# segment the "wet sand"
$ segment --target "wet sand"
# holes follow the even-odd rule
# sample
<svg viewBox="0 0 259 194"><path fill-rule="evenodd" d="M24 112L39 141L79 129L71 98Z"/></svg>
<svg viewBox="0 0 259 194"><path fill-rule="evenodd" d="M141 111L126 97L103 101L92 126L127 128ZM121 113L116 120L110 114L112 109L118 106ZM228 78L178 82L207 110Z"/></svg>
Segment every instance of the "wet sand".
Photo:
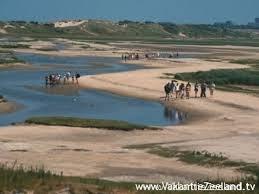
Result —
<svg viewBox="0 0 259 194"><path fill-rule="evenodd" d="M2 113L3 114L6 114L14 112L21 108L22 107L13 102L0 102L0 117Z"/></svg>

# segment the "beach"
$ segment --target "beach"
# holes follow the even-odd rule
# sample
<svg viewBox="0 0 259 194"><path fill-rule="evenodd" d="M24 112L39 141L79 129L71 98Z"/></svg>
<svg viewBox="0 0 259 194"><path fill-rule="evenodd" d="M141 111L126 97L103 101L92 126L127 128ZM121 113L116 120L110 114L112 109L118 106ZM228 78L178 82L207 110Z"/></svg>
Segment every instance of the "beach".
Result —
<svg viewBox="0 0 259 194"><path fill-rule="evenodd" d="M174 73L205 71L213 69L224 69L247 68L248 66L228 62L236 51L241 56L258 57L255 50L236 47L217 47L216 50L235 49L230 54L214 61L194 58L188 59L144 59L126 62L130 64L141 65L146 68L123 72L84 76L80 78L79 83L81 88L91 89L163 103L170 107L174 107L187 113L187 120L180 125L166 126L156 131L150 130L126 132L120 131L110 131L103 129L78 128L53 126L24 125L1 127L0 134L1 155L0 159L2 163L15 161L30 166L44 165L48 169L57 172L62 172L66 175L95 177L118 181L160 182L164 180L170 180L191 181L199 179L215 179L222 178L226 180L235 180L246 175L232 167L210 167L184 163L174 158L164 158L148 153L144 150L128 149L127 146L145 144L158 144L165 147L175 146L185 150L205 150L209 152L218 154L222 153L232 160L258 163L259 157L257 153L259 133L257 124L259 107L258 97L242 93L220 91L216 90L213 98L197 99L172 100L164 103L164 86L170 79L165 76L166 73ZM33 49L19 49L15 51L64 56L95 56L118 57L124 52L133 52L122 47L118 47L111 51L109 47L102 51L69 50L61 51L41 51ZM147 45L140 52L145 53ZM214 52L214 47L209 51ZM196 46L190 46L192 50Z"/></svg>

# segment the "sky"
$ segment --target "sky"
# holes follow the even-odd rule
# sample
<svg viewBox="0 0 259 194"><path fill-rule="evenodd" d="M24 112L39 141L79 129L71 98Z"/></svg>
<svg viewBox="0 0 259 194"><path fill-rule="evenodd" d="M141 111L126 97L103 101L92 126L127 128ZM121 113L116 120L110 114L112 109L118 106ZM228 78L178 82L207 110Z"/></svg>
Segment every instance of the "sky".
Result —
<svg viewBox="0 0 259 194"><path fill-rule="evenodd" d="M255 17L259 17L259 0L0 0L0 20L15 20L38 21L54 21L68 19L105 19L117 21L120 20L148 21L163 22L186 23L206 23L223 22L229 20L231 20L239 24L245 24L249 22L253 22Z"/></svg>

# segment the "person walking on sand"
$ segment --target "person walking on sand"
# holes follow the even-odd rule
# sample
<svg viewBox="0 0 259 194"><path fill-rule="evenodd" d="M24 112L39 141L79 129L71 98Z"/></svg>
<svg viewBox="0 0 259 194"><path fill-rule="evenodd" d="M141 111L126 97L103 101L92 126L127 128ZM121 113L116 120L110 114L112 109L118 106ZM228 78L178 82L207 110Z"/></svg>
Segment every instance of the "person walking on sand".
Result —
<svg viewBox="0 0 259 194"><path fill-rule="evenodd" d="M200 97L203 98L203 97L206 98L206 92L207 86L205 82L204 81L201 85L201 93Z"/></svg>
<svg viewBox="0 0 259 194"><path fill-rule="evenodd" d="M196 99L198 97L199 85L197 81L196 82L194 87L195 97Z"/></svg>
<svg viewBox="0 0 259 194"><path fill-rule="evenodd" d="M186 86L186 98L189 99L190 98L191 86L190 82L188 82L188 84Z"/></svg>
<svg viewBox="0 0 259 194"><path fill-rule="evenodd" d="M171 86L170 82L168 82L164 87L165 95L166 93L165 100L165 101L168 100L169 102L170 98Z"/></svg>
<svg viewBox="0 0 259 194"><path fill-rule="evenodd" d="M216 86L214 82L211 82L209 86L210 94L211 97L213 97L215 88L216 88Z"/></svg>
<svg viewBox="0 0 259 194"><path fill-rule="evenodd" d="M66 82L66 74L64 74L63 77L63 83L65 86Z"/></svg>
<svg viewBox="0 0 259 194"><path fill-rule="evenodd" d="M66 78L68 82L69 81L71 74L71 72L67 72L66 74Z"/></svg>
<svg viewBox="0 0 259 194"><path fill-rule="evenodd" d="M177 83L175 87L176 99L179 97L180 89L180 87L178 83Z"/></svg>
<svg viewBox="0 0 259 194"><path fill-rule="evenodd" d="M173 95L176 89L176 86L174 80L172 80L171 83L171 92L170 92L173 97Z"/></svg>
<svg viewBox="0 0 259 194"><path fill-rule="evenodd" d="M185 84L183 83L182 82L179 88L180 88L180 96L182 100L184 98L185 90Z"/></svg>

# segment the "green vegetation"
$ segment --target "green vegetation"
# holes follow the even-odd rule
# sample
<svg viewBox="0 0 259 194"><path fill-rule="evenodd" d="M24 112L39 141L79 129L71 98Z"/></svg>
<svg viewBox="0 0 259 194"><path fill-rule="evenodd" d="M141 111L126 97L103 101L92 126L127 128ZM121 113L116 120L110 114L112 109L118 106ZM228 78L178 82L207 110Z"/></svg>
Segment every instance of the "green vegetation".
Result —
<svg viewBox="0 0 259 194"><path fill-rule="evenodd" d="M97 179L74 177L67 177L63 176L63 173L57 174L51 172L44 169L44 167L38 168L26 168L21 165L17 165L15 161L13 165L0 165L0 193L23 193L32 192L38 194L58 193L81 194L97 194L106 193L129 194L168 194L173 192L171 191L136 191L135 184L137 183L121 182L115 182ZM185 194L197 194L201 192L190 191L188 192L180 192L180 191L176 193ZM245 182L254 183L255 180L248 178L240 181ZM251 192L239 191L238 193L244 194L247 193L258 193L258 188L257 186L255 192ZM233 191L222 191L221 194L233 194L237 192ZM208 194L215 194L220 193L216 191L212 192L208 192L204 191L203 193ZM253 168L248 170L254 170L253 167L248 167L246 168ZM222 180L217 181L221 182Z"/></svg>
<svg viewBox="0 0 259 194"><path fill-rule="evenodd" d="M10 51L8 51L0 50L0 64L4 64L17 63L24 63L24 61L19 59Z"/></svg>
<svg viewBox="0 0 259 194"><path fill-rule="evenodd" d="M175 75L175 79L195 82L196 81L214 81L216 85L226 85L233 84L242 85L259 86L259 71L251 69L218 69L216 70L205 71L201 71L190 73L180 73Z"/></svg>
<svg viewBox="0 0 259 194"><path fill-rule="evenodd" d="M197 164L203 166L227 166L238 167L243 165L246 163L240 162L230 161L229 159L221 154L217 155L216 154L212 154L206 151L197 151L181 150L176 147L167 147L155 146L149 150L148 149L148 153L158 155L162 157L171 158L175 157L179 159L179 160L189 164Z"/></svg>
<svg viewBox="0 0 259 194"><path fill-rule="evenodd" d="M199 151L181 150L180 148L172 146L170 147L164 147L158 144L144 144L140 145L131 145L124 148L131 149L135 149L146 150L148 153L157 155L162 157L169 158L176 158L180 161L190 164L196 164L202 166L207 166L211 167L215 166L220 167L234 167L241 171L249 173L255 176L257 178L255 179L251 178L252 181L256 183L258 190L259 182L259 165L254 163L248 163L241 161L235 161L231 160L226 157L221 153L219 155L217 154L213 154L206 151Z"/></svg>
<svg viewBox="0 0 259 194"><path fill-rule="evenodd" d="M24 63L24 61L17 58L18 57L13 56L12 57L3 59L0 58L0 64L4 64L19 63Z"/></svg>
<svg viewBox="0 0 259 194"><path fill-rule="evenodd" d="M53 23L26 22L22 21L0 22L0 27L8 25L9 27L4 29L8 32L8 36L19 37L24 36L38 38L60 38L101 41L103 42L112 41L140 41L149 43L170 44L177 44L208 45L230 45L259 46L258 35L252 32L246 32L238 30L229 26L215 25L177 25L173 23L164 22L160 23L148 22L142 22L124 21L116 22L100 20L89 20L77 26L60 28L55 27ZM1 36L7 36L5 35L0 35Z"/></svg>
<svg viewBox="0 0 259 194"><path fill-rule="evenodd" d="M140 130L149 129L154 129L156 128L140 125L132 124L127 122L121 121L110 120L92 119L73 118L71 117L33 117L35 118L30 118L25 121L25 123L32 124L50 125L57 126L68 126L72 127L97 128L115 130L119 130L130 131L136 129Z"/></svg>
<svg viewBox="0 0 259 194"><path fill-rule="evenodd" d="M54 48L40 48L36 50L43 51L58 51L58 49Z"/></svg>
<svg viewBox="0 0 259 194"><path fill-rule="evenodd" d="M245 65L252 65L250 66L255 67L259 66L259 60L257 59L238 59L236 60L231 60L230 63L233 63Z"/></svg>
<svg viewBox="0 0 259 194"><path fill-rule="evenodd" d="M0 194L8 191L14 193L25 193L29 191L34 191L34 193L39 194L55 193L59 191L65 190L69 193L81 194L90 193L94 194L101 193L111 193L116 190L122 193L127 193L134 188L134 183L118 183L96 179L91 179L75 177L64 177L62 172L58 175L44 169L44 167L38 168L26 168L21 165L17 166L15 161L11 166L5 165L0 165Z"/></svg>
<svg viewBox="0 0 259 194"><path fill-rule="evenodd" d="M243 64L245 65L250 64L259 64L259 60L257 59L239 59L235 60L231 60L230 62L232 63Z"/></svg>
<svg viewBox="0 0 259 194"><path fill-rule="evenodd" d="M158 144L143 144L139 145L131 145L124 148L130 149L134 149L147 150L148 153L154 154L162 157L169 158L178 158L179 160L189 164L195 164L203 166L223 166L240 167L249 166L252 164L248 164L241 161L232 161L230 160L221 153L219 155L215 154L212 154L206 151L198 151L182 150L177 147L165 147L161 146Z"/></svg>
<svg viewBox="0 0 259 194"><path fill-rule="evenodd" d="M10 49L25 48L30 48L30 46L29 45L19 44L2 44L1 46L0 44L0 48L4 48L7 49L5 48Z"/></svg>

